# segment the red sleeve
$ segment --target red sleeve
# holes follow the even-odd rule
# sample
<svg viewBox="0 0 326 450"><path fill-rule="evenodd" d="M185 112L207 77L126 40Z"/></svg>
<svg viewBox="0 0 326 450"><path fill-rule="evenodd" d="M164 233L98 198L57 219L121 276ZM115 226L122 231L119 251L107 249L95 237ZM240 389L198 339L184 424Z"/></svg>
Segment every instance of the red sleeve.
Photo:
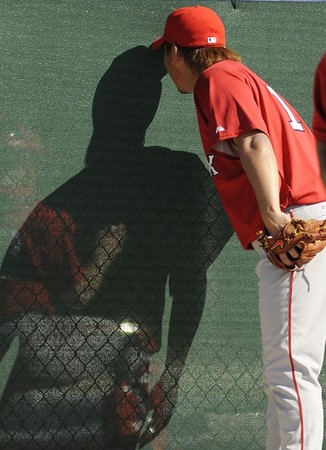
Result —
<svg viewBox="0 0 326 450"><path fill-rule="evenodd" d="M204 126L209 140L206 144L210 148L219 141L233 138L251 131L257 129L268 134L266 125L260 111L259 97L258 91L256 92L254 84L247 80L244 74L241 70L241 65L232 66L230 70L226 70L224 63L219 63L215 65L214 70L207 70L200 76L196 83L194 95L200 128Z"/></svg>
<svg viewBox="0 0 326 450"><path fill-rule="evenodd" d="M320 61L315 73L314 84L313 98L314 102L314 108L312 124L312 128L316 139L321 141L326 142L326 52Z"/></svg>

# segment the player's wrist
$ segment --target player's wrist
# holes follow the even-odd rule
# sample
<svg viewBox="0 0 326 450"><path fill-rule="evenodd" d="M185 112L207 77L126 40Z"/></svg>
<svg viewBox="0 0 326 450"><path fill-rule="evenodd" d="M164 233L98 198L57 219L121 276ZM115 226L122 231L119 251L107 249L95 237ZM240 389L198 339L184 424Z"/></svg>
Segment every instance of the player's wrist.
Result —
<svg viewBox="0 0 326 450"><path fill-rule="evenodd" d="M269 234L273 236L279 233L279 231L283 229L286 224L290 222L291 218L290 215L279 211L278 213L274 212L272 215L271 213L262 217L265 227L268 231Z"/></svg>

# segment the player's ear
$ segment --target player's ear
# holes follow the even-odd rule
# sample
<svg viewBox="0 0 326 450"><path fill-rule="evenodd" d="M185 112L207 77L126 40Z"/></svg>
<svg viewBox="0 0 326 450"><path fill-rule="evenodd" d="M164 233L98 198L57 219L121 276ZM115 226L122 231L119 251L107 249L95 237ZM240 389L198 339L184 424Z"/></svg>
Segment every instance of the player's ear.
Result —
<svg viewBox="0 0 326 450"><path fill-rule="evenodd" d="M175 43L172 43L171 46L171 59L173 63L177 63L181 61L183 58L182 54L181 54L179 46Z"/></svg>

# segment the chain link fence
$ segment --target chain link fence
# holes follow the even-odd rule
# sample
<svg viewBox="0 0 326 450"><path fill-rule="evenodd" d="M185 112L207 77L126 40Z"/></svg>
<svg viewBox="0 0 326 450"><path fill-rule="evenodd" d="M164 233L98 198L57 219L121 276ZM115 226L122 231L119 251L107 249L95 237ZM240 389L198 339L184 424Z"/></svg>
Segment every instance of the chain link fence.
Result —
<svg viewBox="0 0 326 450"><path fill-rule="evenodd" d="M6 380L1 401L0 449L132 449L149 442L150 448L199 448L201 444L187 441L196 426L200 432L205 414L195 402L201 397L211 399L213 411L228 411L221 420L226 421L242 410L238 400L247 394L245 377L253 389L260 374L236 368L234 378L230 380L229 354L220 347L215 349L211 368L201 360L205 353L203 348L187 359L204 310L207 286L207 271L231 237L231 230L207 171L196 156L160 148L139 148L136 156L122 160L116 156L110 159L110 168L90 165L38 204L30 214L9 246L1 268L1 311L0 342L3 361L9 357L6 365L2 363L2 375ZM186 437L184 426L172 440L175 444L166 444L164 431L175 411L181 388L180 405L192 415ZM212 429L210 439L215 443L214 434L222 431ZM234 360L243 361L243 355L234 355ZM152 439L158 435L158 443L151 444ZM215 415L209 414L213 426ZM181 374L185 381L180 389ZM216 336L212 330L212 346ZM168 299L172 299L168 312Z"/></svg>
<svg viewBox="0 0 326 450"><path fill-rule="evenodd" d="M144 146L145 132L156 111L161 93L161 79L164 74L161 58L150 55L146 47L136 47L117 57L99 83L94 97L93 110L94 133L87 150L85 168L36 205L23 223L7 249L1 268L0 293L1 316L0 345L2 359L0 448L8 450L21 449L136 449L148 445L152 448L173 448L151 443L156 436L164 440L164 431L175 411L180 389L180 376L187 373L185 364L205 306L208 270L231 237L232 231L206 169L195 154L165 148ZM162 346L163 327L165 327L166 343ZM167 314L167 299L172 300ZM193 379L194 388L201 384Z"/></svg>

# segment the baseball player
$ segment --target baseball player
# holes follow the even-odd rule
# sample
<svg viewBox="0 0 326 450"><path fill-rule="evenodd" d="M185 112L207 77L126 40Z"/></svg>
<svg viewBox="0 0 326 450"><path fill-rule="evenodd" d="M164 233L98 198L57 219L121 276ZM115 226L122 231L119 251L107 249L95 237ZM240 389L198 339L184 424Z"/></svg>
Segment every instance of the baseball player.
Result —
<svg viewBox="0 0 326 450"><path fill-rule="evenodd" d="M151 44L154 50L163 47L165 67L180 93L193 93L199 129L210 172L233 227L244 249L255 249L260 256L256 269L259 280L259 306L261 325L265 384L268 397L268 421L267 449L321 450L323 435L323 414L321 388L318 378L323 362L326 327L326 254L324 237L317 240L311 246L320 252L306 259L306 265L300 260L307 247L303 241L276 256L268 248L271 241L274 248L293 241L308 219L311 226L318 224L318 236L325 234L326 194L320 175L318 159L313 135L298 113L275 89L245 66L237 53L227 48L223 23L213 10L198 5L174 10L167 18L163 35ZM264 230L264 240L258 230Z"/></svg>
<svg viewBox="0 0 326 450"><path fill-rule="evenodd" d="M317 141L317 146L322 176L325 186L326 184L326 51L318 64L315 74L314 83L314 90L313 94L314 104L313 121L312 125L314 134Z"/></svg>

